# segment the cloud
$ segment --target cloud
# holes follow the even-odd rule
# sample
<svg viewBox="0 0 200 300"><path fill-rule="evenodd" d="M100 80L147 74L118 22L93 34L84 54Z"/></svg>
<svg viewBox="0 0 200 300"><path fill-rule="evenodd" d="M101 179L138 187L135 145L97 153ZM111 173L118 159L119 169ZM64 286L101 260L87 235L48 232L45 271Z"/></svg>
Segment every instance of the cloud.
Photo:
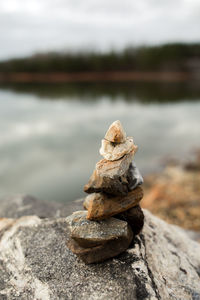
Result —
<svg viewBox="0 0 200 300"><path fill-rule="evenodd" d="M82 1L78 0L28 0L8 0L0 2L0 59L5 59L10 57L27 55L39 51L94 47L94 48L107 49L111 47L121 48L127 45L134 44L149 44L161 43L171 41L200 41L200 2L197 0L142 0L138 1L126 0L95 0L86 0Z"/></svg>

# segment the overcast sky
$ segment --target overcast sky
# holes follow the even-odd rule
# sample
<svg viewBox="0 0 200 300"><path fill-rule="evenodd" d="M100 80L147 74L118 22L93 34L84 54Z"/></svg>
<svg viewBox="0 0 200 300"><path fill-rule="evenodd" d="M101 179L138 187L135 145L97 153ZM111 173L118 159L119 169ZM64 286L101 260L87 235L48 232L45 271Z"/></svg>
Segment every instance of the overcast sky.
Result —
<svg viewBox="0 0 200 300"><path fill-rule="evenodd" d="M200 0L91 0L0 0L0 60L4 59L32 54L32 53L50 50L57 50L91 48L105 50L109 48L121 48L127 45L150 44L177 41L200 41Z"/></svg>

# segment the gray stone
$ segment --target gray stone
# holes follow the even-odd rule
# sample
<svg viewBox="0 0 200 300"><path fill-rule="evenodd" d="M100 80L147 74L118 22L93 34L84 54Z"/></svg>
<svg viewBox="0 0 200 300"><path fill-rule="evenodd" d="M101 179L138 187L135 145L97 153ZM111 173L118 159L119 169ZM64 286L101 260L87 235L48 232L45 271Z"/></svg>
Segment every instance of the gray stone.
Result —
<svg viewBox="0 0 200 300"><path fill-rule="evenodd" d="M112 218L97 222L93 221L86 220L87 215L87 211L79 211L72 214L72 215L66 218L66 221L69 225L71 234L71 238L75 240L81 247L91 247L104 244L109 241L113 241L116 239L130 240L129 235L129 230L127 222L118 219Z"/></svg>
<svg viewBox="0 0 200 300"><path fill-rule="evenodd" d="M35 215L39 216L40 218L57 217L64 217L72 213L73 211L82 209L82 204L84 199L79 199L72 202L62 203L58 203L47 201L42 201L32 196L28 195L19 194L14 196L8 196L0 200L0 218L6 217L7 218L18 218L22 216L26 216Z"/></svg>
<svg viewBox="0 0 200 300"><path fill-rule="evenodd" d="M135 239L130 249L117 257L100 264L86 265L75 256L66 246L66 241L69 237L65 218L51 219L42 219L33 216L23 217L17 220L0 220L0 299L13 300L44 300L87 299L91 300L100 299L117 299L121 300L150 299L177 300L200 299L200 244L190 239L184 230L166 223L144 210L145 222L143 230Z"/></svg>
<svg viewBox="0 0 200 300"><path fill-rule="evenodd" d="M118 219L123 220L127 222L130 226L134 234L136 235L142 230L144 223L144 215L142 210L140 206L141 205L136 205L138 206L133 207L130 209L120 214L115 216L115 218L120 218Z"/></svg>
<svg viewBox="0 0 200 300"><path fill-rule="evenodd" d="M138 168L137 168L135 163L133 161L132 164L131 163L127 174L128 186L128 188L130 191L134 189L139 185L143 184L143 178Z"/></svg>
<svg viewBox="0 0 200 300"><path fill-rule="evenodd" d="M90 247L84 248L86 247L81 247L79 243L78 243L73 239L71 238L67 244L70 250L80 258L87 264L97 263L102 262L111 258L115 257L126 250L129 246L133 238L133 233L129 225L127 224L126 223L127 230L127 234L114 239L108 241L102 244Z"/></svg>

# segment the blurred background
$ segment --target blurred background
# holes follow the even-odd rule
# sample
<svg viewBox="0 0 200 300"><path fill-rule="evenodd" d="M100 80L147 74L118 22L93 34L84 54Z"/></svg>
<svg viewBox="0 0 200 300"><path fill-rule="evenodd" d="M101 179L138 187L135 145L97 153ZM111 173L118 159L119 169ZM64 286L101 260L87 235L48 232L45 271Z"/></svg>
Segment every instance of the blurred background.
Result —
<svg viewBox="0 0 200 300"><path fill-rule="evenodd" d="M171 1L149 0L131 1L101 0L53 0L8 0L0 2L0 195L1 199L8 195L17 193L31 194L43 200L65 203L84 196L82 189L94 169L96 161L100 159L99 150L101 141L109 125L117 119L121 121L128 135L133 137L139 148L134 160L146 179L144 206L168 220L191 229L200 230L200 175L200 156L198 151L200 144L200 3L196 0L175 0Z"/></svg>

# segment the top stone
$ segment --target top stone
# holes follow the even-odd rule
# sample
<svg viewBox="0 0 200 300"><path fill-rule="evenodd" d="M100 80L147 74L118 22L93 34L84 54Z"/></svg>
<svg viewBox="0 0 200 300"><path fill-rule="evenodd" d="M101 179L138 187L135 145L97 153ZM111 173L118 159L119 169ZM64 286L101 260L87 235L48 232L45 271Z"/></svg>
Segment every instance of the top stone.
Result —
<svg viewBox="0 0 200 300"><path fill-rule="evenodd" d="M105 139L111 142L116 143L122 143L126 141L126 134L122 126L120 121L118 120L114 122L110 125L110 126L108 130L105 135Z"/></svg>

